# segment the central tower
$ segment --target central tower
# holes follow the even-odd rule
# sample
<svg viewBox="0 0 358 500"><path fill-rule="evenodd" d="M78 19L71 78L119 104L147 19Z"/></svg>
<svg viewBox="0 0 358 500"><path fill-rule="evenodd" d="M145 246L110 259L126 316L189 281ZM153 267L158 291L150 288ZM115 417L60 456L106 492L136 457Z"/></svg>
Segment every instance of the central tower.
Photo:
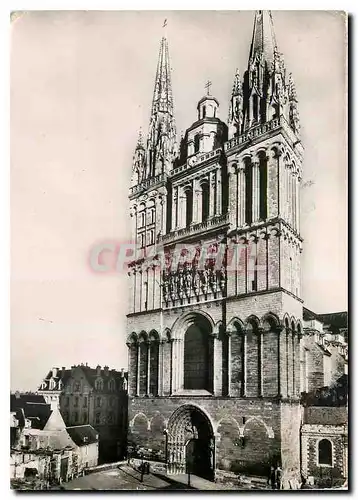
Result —
<svg viewBox="0 0 358 500"><path fill-rule="evenodd" d="M300 295L300 256L302 243L299 226L299 197L303 149L301 143L296 91L291 74L287 75L282 55L278 50L270 11L256 11L247 67L242 77L236 71L226 124L220 119L220 103L209 91L198 101L196 118L176 148L173 102L167 40L161 41L147 144L140 136L135 153L130 197L134 239L137 247L136 259L130 264L130 310L128 316L129 378L129 440L133 447L142 448L148 456L154 453L167 463L168 472L185 472L189 464L200 463L197 474L213 479L217 469L266 474L271 464L281 462L284 484L296 480L300 469L299 434L300 424L299 379L302 302Z"/></svg>

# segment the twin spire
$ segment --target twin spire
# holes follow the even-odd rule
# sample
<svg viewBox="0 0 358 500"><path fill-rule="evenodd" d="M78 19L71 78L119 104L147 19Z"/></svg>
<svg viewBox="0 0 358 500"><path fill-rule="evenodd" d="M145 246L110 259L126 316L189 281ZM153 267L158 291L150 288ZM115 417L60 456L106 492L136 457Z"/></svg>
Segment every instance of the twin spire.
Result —
<svg viewBox="0 0 358 500"><path fill-rule="evenodd" d="M238 71L235 75L229 109L229 138L235 135L239 135L252 127L283 115L295 133L299 135L300 127L295 86L291 75L287 76L282 54L278 52L271 11L260 11L255 11L253 33L247 69L242 79ZM167 40L164 35L161 40L155 80L150 121L147 141L145 146L141 130L135 152L133 162L132 185L141 183L147 179L169 172L178 153L171 78L171 73L168 44ZM167 25L165 20L163 27Z"/></svg>
<svg viewBox="0 0 358 500"><path fill-rule="evenodd" d="M151 113L146 147L144 149L142 135L140 134L134 156L133 167L132 183L136 184L142 182L147 179L152 178L169 171L177 153L176 128L174 114L174 108L172 90L171 73L168 44L166 37L163 36L160 43L159 55L155 79ZM163 26L166 26L166 21Z"/></svg>
<svg viewBox="0 0 358 500"><path fill-rule="evenodd" d="M247 69L242 80L237 72L235 76L229 111L229 138L243 133L253 127L283 116L298 136L300 131L296 91L291 74L287 77L283 56L278 50L271 11L260 11L255 12L254 24Z"/></svg>

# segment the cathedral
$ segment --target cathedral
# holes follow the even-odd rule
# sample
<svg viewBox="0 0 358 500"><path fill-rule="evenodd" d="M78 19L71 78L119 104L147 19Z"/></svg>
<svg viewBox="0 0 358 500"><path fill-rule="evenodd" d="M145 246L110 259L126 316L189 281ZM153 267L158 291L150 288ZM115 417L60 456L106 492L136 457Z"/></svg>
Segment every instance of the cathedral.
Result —
<svg viewBox="0 0 358 500"><path fill-rule="evenodd" d="M303 304L300 281L302 242L300 234L300 194L303 155L296 89L276 42L272 16L269 11L255 11L252 37L246 70L241 74L233 68L234 79L227 122L219 118L219 101L211 94L209 81L206 94L198 101L195 120L187 129L181 141L177 143L168 44L166 37L161 39L148 134L146 140L141 133L134 154L129 198L133 241L136 247L135 259L129 265L129 309L127 317L127 343L129 355L128 443L135 447L157 455L164 462L170 474L190 472L210 480L221 470L265 475L272 465L281 465L283 485L298 481L300 473L300 403L302 368L300 349L303 330Z"/></svg>

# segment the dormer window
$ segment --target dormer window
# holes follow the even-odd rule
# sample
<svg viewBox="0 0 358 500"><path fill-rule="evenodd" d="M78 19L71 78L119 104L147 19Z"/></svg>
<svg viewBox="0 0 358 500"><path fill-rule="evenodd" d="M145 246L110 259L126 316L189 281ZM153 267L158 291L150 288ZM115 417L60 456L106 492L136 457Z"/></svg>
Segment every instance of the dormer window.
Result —
<svg viewBox="0 0 358 500"><path fill-rule="evenodd" d="M97 379L95 383L95 387L97 391L98 389L99 391L103 390L103 380L101 379Z"/></svg>

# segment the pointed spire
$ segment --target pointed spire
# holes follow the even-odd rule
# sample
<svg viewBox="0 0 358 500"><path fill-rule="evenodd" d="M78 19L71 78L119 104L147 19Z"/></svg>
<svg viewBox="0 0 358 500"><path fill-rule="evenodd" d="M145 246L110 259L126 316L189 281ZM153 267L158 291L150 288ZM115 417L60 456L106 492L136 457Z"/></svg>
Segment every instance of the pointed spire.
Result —
<svg viewBox="0 0 358 500"><path fill-rule="evenodd" d="M134 154L133 159L132 171L131 184L133 186L138 184L144 179L145 175L146 156L146 152L144 147L142 129L140 126L137 143Z"/></svg>
<svg viewBox="0 0 358 500"><path fill-rule="evenodd" d="M243 118L243 96L242 81L238 69L236 69L229 108L229 116L228 120L229 130L229 135L232 136L239 134L241 130Z"/></svg>
<svg viewBox="0 0 358 500"><path fill-rule="evenodd" d="M299 129L296 93L292 77L290 81L287 77L283 56L278 50L271 11L259 11L255 12L253 31L247 70L244 75L242 90L242 125L237 129L239 133L283 115L297 133ZM229 135L234 133L234 127L229 127ZM290 111L292 116L292 120L288 120ZM233 96L235 91L235 81L234 83Z"/></svg>
<svg viewBox="0 0 358 500"><path fill-rule="evenodd" d="M143 142L143 138L142 127L140 127L138 135L138 137L136 149L143 148L144 146Z"/></svg>
<svg viewBox="0 0 358 500"><path fill-rule="evenodd" d="M270 67L274 60L274 55L277 50L277 46L271 11L258 10L255 14L253 35L251 44L249 61L253 61L255 57L262 58L267 62Z"/></svg>
<svg viewBox="0 0 358 500"><path fill-rule="evenodd" d="M169 170L177 152L176 135L176 129L174 115L174 110L171 80L171 73L169 57L168 43L166 38L162 37L161 41L155 81L149 130L147 147L148 153L148 157L146 177L152 177Z"/></svg>
<svg viewBox="0 0 358 500"><path fill-rule="evenodd" d="M234 80L232 92L232 96L238 95L242 95L242 84L240 74L238 69L237 67L236 72L234 78Z"/></svg>

